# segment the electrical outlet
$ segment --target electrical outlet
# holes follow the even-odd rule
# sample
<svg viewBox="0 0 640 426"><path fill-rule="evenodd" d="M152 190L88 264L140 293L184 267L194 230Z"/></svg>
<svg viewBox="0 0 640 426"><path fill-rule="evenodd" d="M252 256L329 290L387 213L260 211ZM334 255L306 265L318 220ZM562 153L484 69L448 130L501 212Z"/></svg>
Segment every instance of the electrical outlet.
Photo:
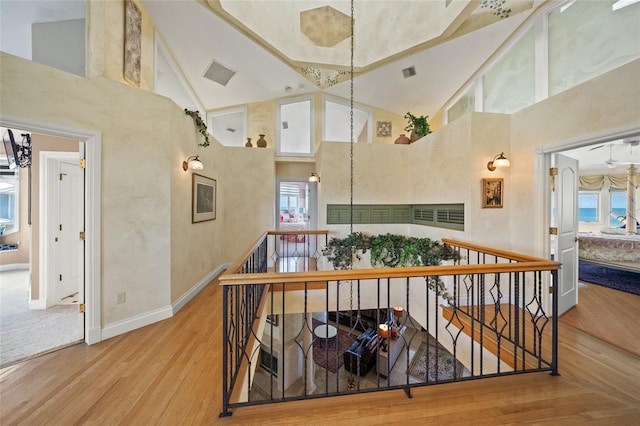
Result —
<svg viewBox="0 0 640 426"><path fill-rule="evenodd" d="M117 298L117 304L124 304L126 301L126 292L121 292L123 293L118 293Z"/></svg>

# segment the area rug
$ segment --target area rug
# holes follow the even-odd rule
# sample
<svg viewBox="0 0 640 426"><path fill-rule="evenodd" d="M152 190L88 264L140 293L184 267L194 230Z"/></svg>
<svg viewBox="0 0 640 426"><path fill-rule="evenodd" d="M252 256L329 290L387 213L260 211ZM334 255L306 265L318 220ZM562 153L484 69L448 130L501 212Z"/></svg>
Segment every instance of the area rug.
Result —
<svg viewBox="0 0 640 426"><path fill-rule="evenodd" d="M348 333L338 328L337 336L334 338L327 341L321 341L317 338L314 339L313 348L313 357L315 364L330 371L335 374L344 363L343 353L352 344L353 340ZM323 324L325 324L315 319L313 321L313 328Z"/></svg>
<svg viewBox="0 0 640 426"><path fill-rule="evenodd" d="M422 342L411 361L409 369L409 374L413 377L421 381L430 382L449 380L462 377L463 366L460 362L455 360L452 354L432 339L428 339L430 342Z"/></svg>
<svg viewBox="0 0 640 426"><path fill-rule="evenodd" d="M586 262L581 260L579 263L579 280L582 281L638 295L640 295L640 273L636 273L612 267Z"/></svg>

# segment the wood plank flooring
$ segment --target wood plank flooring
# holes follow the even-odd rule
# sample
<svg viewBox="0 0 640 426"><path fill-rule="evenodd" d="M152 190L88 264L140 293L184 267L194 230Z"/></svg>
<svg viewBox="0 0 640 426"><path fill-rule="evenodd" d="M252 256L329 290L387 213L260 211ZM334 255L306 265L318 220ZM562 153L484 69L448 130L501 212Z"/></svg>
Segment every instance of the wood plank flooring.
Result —
<svg viewBox="0 0 640 426"><path fill-rule="evenodd" d="M362 425L413 423L418 424L458 424L491 425L529 422L537 424L562 424L637 425L640 418L640 357L562 323L560 327L559 368L561 376L538 373L431 386L414 389L410 400L402 391L390 391L236 409L231 417L218 418L221 408L221 355L220 309L221 291L215 280L172 318L92 346L78 345L0 370L0 425L19 425L123 424L132 425L237 425L332 425L339 424ZM629 315L638 329L640 312L637 306Z"/></svg>
<svg viewBox="0 0 640 426"><path fill-rule="evenodd" d="M560 319L561 323L577 328L640 357L640 296L620 291L613 290L602 286L588 283L580 282L578 293L578 304L563 314Z"/></svg>

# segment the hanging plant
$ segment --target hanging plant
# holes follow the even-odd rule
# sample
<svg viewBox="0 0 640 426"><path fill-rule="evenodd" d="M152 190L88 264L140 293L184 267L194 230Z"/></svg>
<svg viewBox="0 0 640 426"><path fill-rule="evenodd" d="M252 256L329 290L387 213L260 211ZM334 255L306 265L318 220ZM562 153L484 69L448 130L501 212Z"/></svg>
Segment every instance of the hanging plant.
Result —
<svg viewBox="0 0 640 426"><path fill-rule="evenodd" d="M198 145L206 148L211 144L208 138L207 127L205 123L202 119L199 112L194 110L189 110L185 108L184 110L187 115L191 116L195 123L198 129L198 131L204 138L204 142Z"/></svg>
<svg viewBox="0 0 640 426"><path fill-rule="evenodd" d="M354 258L360 260L358 249L365 253L370 250L372 267L396 267L429 266L440 265L443 260L460 260L459 254L448 245L427 238L409 237L390 233L381 235L372 236L359 232L351 234L344 238L332 238L322 252L333 265L335 269L348 269L352 267ZM447 292L443 281L438 277L425 277L429 289L435 291L437 295L452 303L452 298Z"/></svg>

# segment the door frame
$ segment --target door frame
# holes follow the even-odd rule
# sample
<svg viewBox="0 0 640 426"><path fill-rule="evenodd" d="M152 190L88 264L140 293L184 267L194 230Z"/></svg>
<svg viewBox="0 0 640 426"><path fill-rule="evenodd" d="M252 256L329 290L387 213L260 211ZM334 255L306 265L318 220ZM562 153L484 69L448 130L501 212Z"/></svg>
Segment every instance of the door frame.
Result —
<svg viewBox="0 0 640 426"><path fill-rule="evenodd" d="M101 314L101 240L100 236L101 222L101 132L93 130L73 127L0 113L0 125L7 128L15 127L28 131L77 140L84 143L84 156L86 160L84 197L85 201L85 210L84 214L86 238L85 243L84 266L85 298L85 342L90 345L102 341ZM82 148L80 154L82 159Z"/></svg>
<svg viewBox="0 0 640 426"><path fill-rule="evenodd" d="M543 235L545 238L536 238L536 247L546 258L550 258L551 252L551 242L548 235L551 224L551 202L552 192L550 186L549 168L551 167L551 154L560 153L568 150L634 136L640 134L640 124L616 128L606 131L589 134L583 136L545 145L537 148L535 158L535 200L538 200L538 207L535 211L536 217L536 235ZM544 291L542 303L545 312L553 312L551 293ZM543 284L551 286L548 277ZM560 280L561 274L557 274Z"/></svg>
<svg viewBox="0 0 640 426"><path fill-rule="evenodd" d="M59 216L52 217L48 212L59 207L59 194L57 189L53 190L49 185L53 185L55 178L52 174L56 173L60 163L64 160L78 162L80 157L80 152L48 151L40 151L40 163L41 167L40 180L40 215L39 219L40 223L39 246L40 271L39 282L39 298L44 300L47 308L57 304L57 296L54 290L54 283L51 279L54 265L54 253L56 247L51 236L55 224L51 222ZM82 283L83 288L86 283Z"/></svg>

